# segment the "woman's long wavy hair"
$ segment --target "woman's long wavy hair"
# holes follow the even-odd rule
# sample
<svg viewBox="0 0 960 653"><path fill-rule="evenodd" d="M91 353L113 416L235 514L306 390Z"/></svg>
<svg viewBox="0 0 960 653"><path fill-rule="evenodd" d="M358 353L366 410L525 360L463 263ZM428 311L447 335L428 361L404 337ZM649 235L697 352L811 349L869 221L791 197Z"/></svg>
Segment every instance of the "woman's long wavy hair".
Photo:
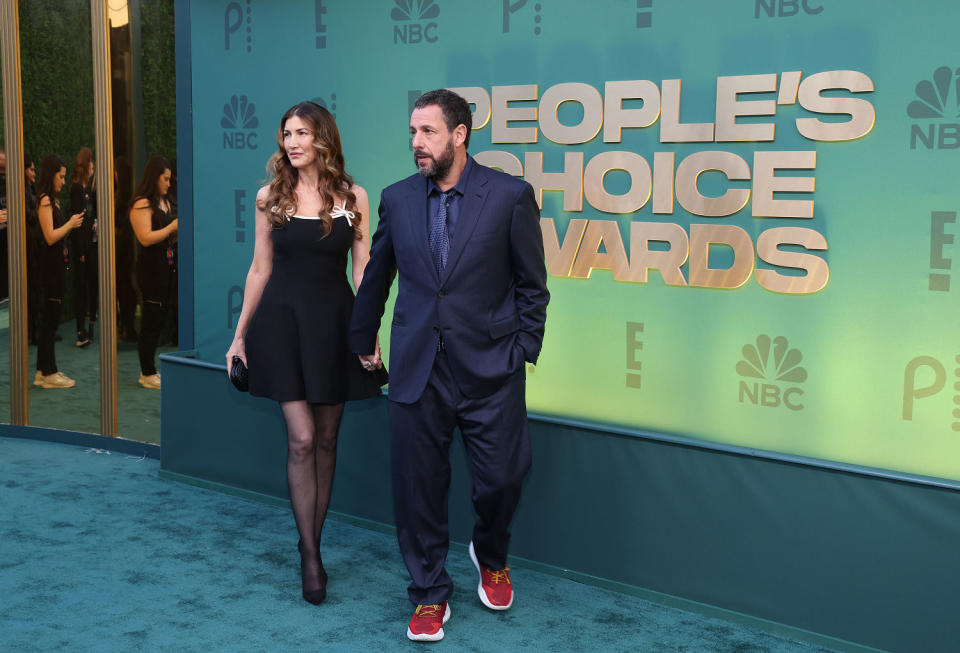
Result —
<svg viewBox="0 0 960 653"><path fill-rule="evenodd" d="M54 190L54 178L59 171L66 167L61 158L55 154L49 154L42 160L38 175L37 190L37 204L38 208L43 197L49 197L53 203L57 203L57 194Z"/></svg>
<svg viewBox="0 0 960 653"><path fill-rule="evenodd" d="M93 154L91 149L87 147L83 147L79 151L75 159L71 181L71 183L78 183L82 186L86 187L92 175L90 168L90 164L93 160Z"/></svg>
<svg viewBox="0 0 960 653"><path fill-rule="evenodd" d="M162 197L157 188L157 181L163 175L165 171L171 168L170 163L163 157L158 155L151 158L148 162L145 168L140 181L135 191L128 210L128 212L139 199L147 199L151 209L155 214L159 209L159 203Z"/></svg>
<svg viewBox="0 0 960 653"><path fill-rule="evenodd" d="M281 119L277 135L278 151L272 155L266 167L270 180L267 198L258 208L266 212L274 228L283 228L290 216L296 214L298 208L295 190L299 178L297 169L292 166L283 145L283 130L288 120L295 116L304 121L313 134L313 147L316 154L314 165L318 174L318 191L323 203L319 216L324 237L330 233L333 222L328 213L333 209L336 198L344 198L347 210L355 213L356 219L352 221L355 237L359 239L362 235L359 226L363 217L357 210L356 198L352 190L354 183L352 177L346 172L340 136L335 122L328 110L313 102L302 102L290 108Z"/></svg>

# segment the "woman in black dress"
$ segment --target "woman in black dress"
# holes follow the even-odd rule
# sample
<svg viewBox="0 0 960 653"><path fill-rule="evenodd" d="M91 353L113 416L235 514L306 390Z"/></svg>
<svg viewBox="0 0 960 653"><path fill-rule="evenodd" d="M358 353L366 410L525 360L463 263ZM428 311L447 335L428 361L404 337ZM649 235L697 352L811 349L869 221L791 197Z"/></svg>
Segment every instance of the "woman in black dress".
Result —
<svg viewBox="0 0 960 653"><path fill-rule="evenodd" d="M287 474L292 507L300 539L302 593L305 600L318 605L325 598L327 578L320 554L321 533L330 499L335 464L337 435L345 401L372 397L380 393L378 381L348 349L347 336L354 296L346 275L347 253L351 254L353 283L359 286L370 253L367 193L346 173L338 129L329 112L313 102L304 102L289 109L282 118L277 136L279 149L267 163L271 181L257 192L256 235L253 260L247 276L243 306L232 345L226 355L229 370L235 355L248 364L250 394L278 400L287 426L288 447Z"/></svg>
<svg viewBox="0 0 960 653"><path fill-rule="evenodd" d="M33 385L45 388L67 388L75 386L75 381L57 370L55 358L54 341L60 318L65 282L67 252L64 239L72 231L82 225L84 218L83 212L75 213L68 219L63 218L57 197L65 182L66 168L63 162L58 156L51 154L42 161L39 174L37 209L38 219L43 239L40 248L41 272L44 299L42 323L38 339L37 370Z"/></svg>
<svg viewBox="0 0 960 653"><path fill-rule="evenodd" d="M40 258L43 239L38 220L35 184L36 180L36 168L30 156L25 156L24 164L25 190L26 257L27 273L27 321L30 344L36 346L39 332L39 322L38 317L43 301Z"/></svg>
<svg viewBox="0 0 960 653"><path fill-rule="evenodd" d="M141 246L138 261L138 279L143 302L141 325L138 340L138 348L141 371L138 381L144 388L161 389L161 379L155 364L155 356L158 340L168 308L173 303L176 292L175 261L174 245L179 224L167 195L170 185L171 172L169 163L162 156L155 156L149 160L134 195L130 211L130 222L137 240Z"/></svg>
<svg viewBox="0 0 960 653"><path fill-rule="evenodd" d="M96 200L93 187L94 173L93 153L90 148L84 147L77 154L71 179L70 196L70 213L85 212L85 219L81 227L73 231L70 238L73 250L74 272L75 308L77 334L76 347L83 347L90 344L98 311L98 260Z"/></svg>

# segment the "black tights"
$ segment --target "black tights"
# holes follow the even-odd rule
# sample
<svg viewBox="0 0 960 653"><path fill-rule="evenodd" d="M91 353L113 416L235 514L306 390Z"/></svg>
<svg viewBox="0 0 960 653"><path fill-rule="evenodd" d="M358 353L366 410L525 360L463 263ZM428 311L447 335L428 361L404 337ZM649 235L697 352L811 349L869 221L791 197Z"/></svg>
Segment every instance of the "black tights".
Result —
<svg viewBox="0 0 960 653"><path fill-rule="evenodd" d="M56 365L54 341L59 324L61 308L61 297L46 297L43 306L43 312L40 331L38 338L37 368L44 376L56 373L58 370Z"/></svg>
<svg viewBox="0 0 960 653"><path fill-rule="evenodd" d="M148 376L157 373L155 362L155 355L160 334L166 314L166 307L164 303L144 297L140 332L138 340L138 350L142 375Z"/></svg>
<svg viewBox="0 0 960 653"><path fill-rule="evenodd" d="M318 589L326 580L318 555L322 530L329 504L335 467L338 429L344 408L344 404L330 405L311 404L301 400L280 403L287 428L288 440L287 474L290 497L296 525L300 535L303 583L305 591Z"/></svg>
<svg viewBox="0 0 960 653"><path fill-rule="evenodd" d="M91 332L87 335L92 337L92 329L98 313L98 255L94 250L91 254L86 254L84 262L76 261L74 273L75 293L75 308L77 332L85 331L89 328Z"/></svg>

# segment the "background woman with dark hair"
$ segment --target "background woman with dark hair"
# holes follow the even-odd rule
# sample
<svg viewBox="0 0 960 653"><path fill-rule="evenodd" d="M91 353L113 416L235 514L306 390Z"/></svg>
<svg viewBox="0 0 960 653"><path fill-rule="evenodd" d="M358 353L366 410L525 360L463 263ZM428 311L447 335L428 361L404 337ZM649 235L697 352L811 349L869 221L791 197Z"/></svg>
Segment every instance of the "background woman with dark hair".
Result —
<svg viewBox="0 0 960 653"><path fill-rule="evenodd" d="M41 244L41 271L44 299L42 324L38 340L37 369L34 385L45 388L67 388L75 386L75 381L57 370L54 347L54 338L59 324L66 272L66 250L63 239L72 231L80 227L84 220L83 212L75 213L68 219L63 218L57 197L65 182L66 166L58 156L51 154L42 161L39 176L37 203L38 219L43 240Z"/></svg>
<svg viewBox="0 0 960 653"><path fill-rule="evenodd" d="M35 184L36 180L36 168L30 156L24 156L26 248L27 285L27 321L30 344L37 344L39 327L38 315L43 301L41 277L41 246L43 239L38 220Z"/></svg>
<svg viewBox="0 0 960 653"><path fill-rule="evenodd" d="M75 303L77 334L76 346L83 347L90 344L93 334L93 329L98 310L98 261L96 199L93 188L94 174L93 154L90 148L84 147L78 153L75 160L70 189L70 213L85 212L85 219L81 227L71 232L71 243L73 248Z"/></svg>
<svg viewBox="0 0 960 653"><path fill-rule="evenodd" d="M354 297L346 276L347 256L351 253L353 282L359 286L369 255L368 198L345 171L341 143L336 124L327 110L309 101L290 108L282 117L277 135L278 150L267 164L272 181L258 191L256 205L256 236L253 260L247 276L243 305L233 343L226 355L229 369L235 356L249 364L249 392L278 401L286 423L288 443L287 474L292 507L300 539L302 597L315 605L325 599L327 579L320 554L320 541L332 487L339 425L345 402L379 395L379 383L348 350L347 335Z"/></svg>
<svg viewBox="0 0 960 653"><path fill-rule="evenodd" d="M138 264L138 279L143 300L142 315L138 344L141 371L139 382L144 388L161 389L161 378L155 366L155 356L158 338L168 309L176 292L174 243L179 224L167 195L170 186L171 168L164 157L156 156L149 160L134 195L130 211L130 222L137 240L141 246Z"/></svg>
<svg viewBox="0 0 960 653"><path fill-rule="evenodd" d="M135 317L137 298L137 293L133 283L133 270L135 258L135 240L131 224L127 217L133 189L132 169L128 159L119 155L115 161L115 257L117 310L119 329L118 340L125 342L138 342L135 324Z"/></svg>

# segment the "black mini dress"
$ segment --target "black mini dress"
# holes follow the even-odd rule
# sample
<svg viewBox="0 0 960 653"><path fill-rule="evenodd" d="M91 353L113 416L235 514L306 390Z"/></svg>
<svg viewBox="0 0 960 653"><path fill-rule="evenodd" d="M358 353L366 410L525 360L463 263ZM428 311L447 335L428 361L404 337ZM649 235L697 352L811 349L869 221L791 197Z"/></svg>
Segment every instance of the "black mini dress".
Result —
<svg viewBox="0 0 960 653"><path fill-rule="evenodd" d="M335 404L380 395L380 386L374 374L363 369L356 354L351 353L348 346L348 333L355 296L346 275L347 256L354 241L354 232L347 217L341 214L333 220L331 232L324 237L320 219L292 216L283 227L272 230L273 250L272 272L246 333L245 346L249 371L250 394L280 401L305 400L310 403Z"/></svg>

